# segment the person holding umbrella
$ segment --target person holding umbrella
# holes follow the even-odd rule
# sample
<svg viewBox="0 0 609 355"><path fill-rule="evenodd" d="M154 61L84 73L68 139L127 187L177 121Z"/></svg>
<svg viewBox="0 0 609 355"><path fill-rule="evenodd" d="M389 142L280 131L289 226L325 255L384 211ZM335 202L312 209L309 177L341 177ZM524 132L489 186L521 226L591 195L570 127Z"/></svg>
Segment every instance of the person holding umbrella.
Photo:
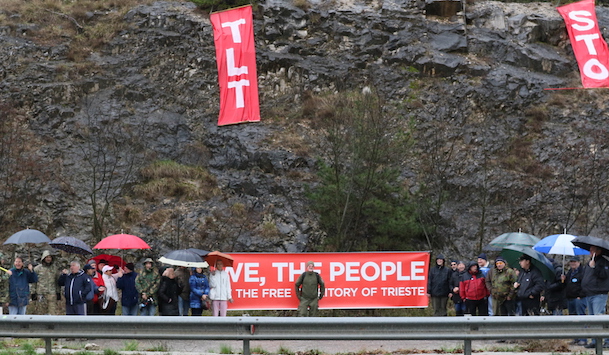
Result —
<svg viewBox="0 0 609 355"><path fill-rule="evenodd" d="M591 258L584 270L582 282L582 289L586 297L587 306L589 315L597 315L606 313L606 304L608 299L609 285L609 261L603 257L604 249L594 245L589 248ZM596 348L596 343L594 338L589 344L585 345L586 348ZM609 348L609 339L605 339L602 347Z"/></svg>
<svg viewBox="0 0 609 355"><path fill-rule="evenodd" d="M541 294L545 289L545 282L540 270L535 267L532 263L532 257L526 254L522 254L519 259L519 264L522 269L519 274L517 280L514 284L516 291L517 298L521 303L521 315L539 315L541 302L540 303Z"/></svg>

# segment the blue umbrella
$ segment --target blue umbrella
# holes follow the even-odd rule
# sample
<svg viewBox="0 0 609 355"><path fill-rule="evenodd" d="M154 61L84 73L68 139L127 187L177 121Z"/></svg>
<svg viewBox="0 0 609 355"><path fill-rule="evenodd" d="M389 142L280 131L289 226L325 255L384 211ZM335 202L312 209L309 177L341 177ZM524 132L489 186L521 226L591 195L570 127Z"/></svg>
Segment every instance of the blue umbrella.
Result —
<svg viewBox="0 0 609 355"><path fill-rule="evenodd" d="M543 253L548 254L566 255L570 256L579 255L589 255L589 251L574 245L572 242L577 237L573 235L567 234L554 234L544 238L533 246L533 250L534 249Z"/></svg>

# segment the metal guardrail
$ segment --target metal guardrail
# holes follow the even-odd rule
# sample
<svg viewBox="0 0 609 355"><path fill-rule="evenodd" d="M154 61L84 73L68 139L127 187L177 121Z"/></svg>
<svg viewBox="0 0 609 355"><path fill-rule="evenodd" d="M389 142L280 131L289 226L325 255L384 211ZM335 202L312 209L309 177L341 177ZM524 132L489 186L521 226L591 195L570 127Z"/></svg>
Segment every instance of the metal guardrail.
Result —
<svg viewBox="0 0 609 355"><path fill-rule="evenodd" d="M334 318L258 317L161 317L115 316L111 320L106 316L37 316L31 315L11 316L5 315L0 318L0 337L27 338L44 338L46 347L46 354L51 355L51 338L91 338L119 339L198 340L243 340L243 355L250 355L250 341L255 340L464 340L464 355L472 355L471 340L530 339L555 339L596 338L596 354L602 355L603 338L609 338L609 315L585 316L484 317L338 317ZM99 324L110 324L100 332Z"/></svg>

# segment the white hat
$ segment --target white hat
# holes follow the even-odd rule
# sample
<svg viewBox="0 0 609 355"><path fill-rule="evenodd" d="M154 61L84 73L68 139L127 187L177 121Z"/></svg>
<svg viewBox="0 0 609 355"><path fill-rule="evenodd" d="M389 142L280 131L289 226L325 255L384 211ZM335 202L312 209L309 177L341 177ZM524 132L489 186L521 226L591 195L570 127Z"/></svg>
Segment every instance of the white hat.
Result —
<svg viewBox="0 0 609 355"><path fill-rule="evenodd" d="M113 270L114 268L112 266L106 265L102 268L102 272L105 272L109 270Z"/></svg>

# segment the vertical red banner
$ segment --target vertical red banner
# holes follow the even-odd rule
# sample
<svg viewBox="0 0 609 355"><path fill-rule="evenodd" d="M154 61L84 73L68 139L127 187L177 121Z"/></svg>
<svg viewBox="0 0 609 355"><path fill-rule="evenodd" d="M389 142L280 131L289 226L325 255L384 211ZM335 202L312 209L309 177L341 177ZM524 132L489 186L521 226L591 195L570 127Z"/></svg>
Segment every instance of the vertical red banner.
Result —
<svg viewBox="0 0 609 355"><path fill-rule="evenodd" d="M607 45L599 29L595 11L594 0L585 0L558 7L557 9L565 21L570 38L571 43L580 71L581 78L583 86L587 88L604 87L609 87L609 53Z"/></svg>
<svg viewBox="0 0 609 355"><path fill-rule="evenodd" d="M237 8L211 14L210 19L213 27L220 92L220 109L218 126L247 122L256 122L260 120L254 35L252 9L251 5Z"/></svg>

